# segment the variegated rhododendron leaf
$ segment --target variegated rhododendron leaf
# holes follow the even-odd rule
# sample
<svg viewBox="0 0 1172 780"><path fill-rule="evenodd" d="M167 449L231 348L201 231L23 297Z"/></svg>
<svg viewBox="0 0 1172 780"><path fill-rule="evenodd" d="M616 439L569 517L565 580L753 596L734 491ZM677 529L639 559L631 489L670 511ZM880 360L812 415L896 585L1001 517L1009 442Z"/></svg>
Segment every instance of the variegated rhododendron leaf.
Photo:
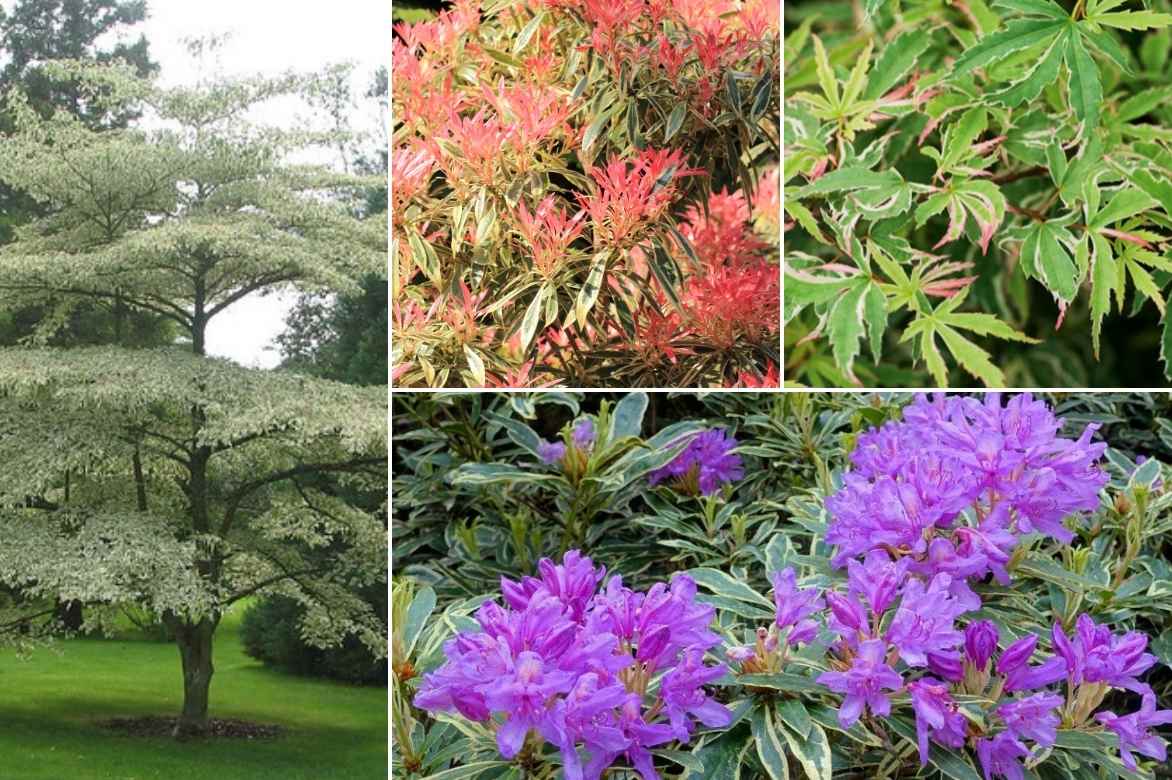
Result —
<svg viewBox="0 0 1172 780"><path fill-rule="evenodd" d="M996 0L972 5L831 0L832 10L800 2L787 7L785 162L785 317L788 379L796 383L895 386L965 382L965 374L987 385L1156 385L1172 379L1172 365L1159 366L1172 340L1164 305L1172 275L1172 117L1172 64L1166 52L1172 41L1172 5L1166 0ZM966 335L964 326L940 320L941 315L979 315L982 327ZM876 343L868 360L858 350L864 324ZM863 308L862 278L880 295Z"/></svg>

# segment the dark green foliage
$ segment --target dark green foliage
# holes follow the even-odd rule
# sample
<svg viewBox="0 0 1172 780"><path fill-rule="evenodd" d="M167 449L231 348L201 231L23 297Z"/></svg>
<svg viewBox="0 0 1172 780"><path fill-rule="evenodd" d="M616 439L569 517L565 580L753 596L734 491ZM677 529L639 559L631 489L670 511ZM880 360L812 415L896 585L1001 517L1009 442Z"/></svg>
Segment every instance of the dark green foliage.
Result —
<svg viewBox="0 0 1172 780"><path fill-rule="evenodd" d="M0 73L0 85L6 88L18 83L27 91L31 103L46 116L56 109L62 109L82 118L92 127L124 127L134 115L96 113L82 96L80 84L53 79L42 72L37 63L55 59L89 60L103 63L119 60L131 64L139 75L148 76L159 69L150 57L148 42L143 34L129 43L120 41L109 47L98 44L104 38L144 21L147 11L146 0L18 0L11 14L5 19L0 19L0 43L8 55L8 62Z"/></svg>
<svg viewBox="0 0 1172 780"><path fill-rule="evenodd" d="M300 635L299 625L305 612L295 600L281 596L273 596L255 602L243 615L240 631L245 654L262 662L300 675L329 678L362 685L387 685L387 659L376 660L369 650L351 638L347 638L340 647L324 649L309 646ZM369 589L365 595L386 613L385 587L381 589Z"/></svg>
<svg viewBox="0 0 1172 780"><path fill-rule="evenodd" d="M286 320L286 329L276 339L287 368L321 377L358 385L380 385L388 383L388 365L389 303L386 278L370 275L362 283L363 293L358 296L324 296L312 294L302 294ZM361 149L352 164L356 170L369 175L386 176L388 169L388 154L385 148ZM389 71L384 66L375 72L364 95L366 99L386 104L389 86ZM371 189L366 195L365 211L369 214L386 213L388 206L388 190L385 186Z"/></svg>
<svg viewBox="0 0 1172 780"><path fill-rule="evenodd" d="M286 330L276 338L284 357L284 367L333 380L362 385L386 384L388 376L387 352L388 314L387 280L371 276L363 282L364 293L358 297L325 298L314 295L302 295L287 319Z"/></svg>

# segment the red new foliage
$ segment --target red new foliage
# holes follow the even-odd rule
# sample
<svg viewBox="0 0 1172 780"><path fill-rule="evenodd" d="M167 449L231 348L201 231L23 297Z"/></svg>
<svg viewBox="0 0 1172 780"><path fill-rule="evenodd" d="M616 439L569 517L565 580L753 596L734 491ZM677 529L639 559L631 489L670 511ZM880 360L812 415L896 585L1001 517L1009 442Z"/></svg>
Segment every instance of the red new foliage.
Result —
<svg viewBox="0 0 1172 780"><path fill-rule="evenodd" d="M396 26L392 83L392 380L399 385L590 386L609 385L714 386L769 377L780 348L778 149L778 10L775 3L702 0L550 0L485 7L465 0L427 22Z"/></svg>

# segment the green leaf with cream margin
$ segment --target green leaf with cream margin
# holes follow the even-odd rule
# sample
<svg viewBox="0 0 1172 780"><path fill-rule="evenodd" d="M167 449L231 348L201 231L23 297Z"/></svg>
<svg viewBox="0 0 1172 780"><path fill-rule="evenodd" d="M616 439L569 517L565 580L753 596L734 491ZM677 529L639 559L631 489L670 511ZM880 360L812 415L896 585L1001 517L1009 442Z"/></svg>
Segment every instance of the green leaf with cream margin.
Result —
<svg viewBox="0 0 1172 780"><path fill-rule="evenodd" d="M951 77L959 77L973 70L1002 60L1026 48L1050 43L1069 26L1071 20L1048 17L1043 19L1020 19L1009 22L1005 28L984 36L975 44L964 51L954 64L950 72Z"/></svg>
<svg viewBox="0 0 1172 780"><path fill-rule="evenodd" d="M1031 344L1038 341L1017 331L991 314L957 312L969 292L965 290L946 300L930 313L921 313L903 333L901 342L919 337L919 347L927 366L938 386L948 387L948 370L937 341L937 336L963 369L990 387L1004 387L1005 381L1004 374L992 362L988 353L964 336L961 331Z"/></svg>
<svg viewBox="0 0 1172 780"><path fill-rule="evenodd" d="M1103 91L1098 67L1085 46L1082 35L1068 34L1064 58L1069 72L1068 94L1075 115L1082 125L1082 138L1086 137L1098 126L1103 98Z"/></svg>
<svg viewBox="0 0 1172 780"><path fill-rule="evenodd" d="M1111 310L1112 292L1119 310L1123 309L1129 277L1138 291L1153 301L1163 315L1164 301L1158 285L1144 266L1158 270L1172 271L1172 262L1150 250L1149 241L1160 238L1145 231L1117 229L1109 226L1133 217L1158 205L1156 200L1142 189L1124 188L1114 193L1106 205L1099 209L1100 193L1095 188L1086 206L1088 248L1085 243L1079 245L1076 254L1080 267L1085 264L1080 258L1090 251L1091 281L1092 344L1096 359L1099 355L1102 320ZM1117 258L1112 243L1113 238L1121 240L1124 245L1123 252Z"/></svg>
<svg viewBox="0 0 1172 780"><path fill-rule="evenodd" d="M872 354L877 363L881 354L882 337L886 329L889 306L886 296L879 285L866 275L824 276L814 274L807 270L797 270L787 266L785 270L785 316L787 320L795 316L804 306L813 305L821 311L836 364L853 381L858 381L853 371L854 361L859 354L863 337L868 337Z"/></svg>
<svg viewBox="0 0 1172 780"><path fill-rule="evenodd" d="M808 102L812 114L817 118L835 123L842 138L851 142L856 133L875 127L869 117L879 104L877 100L860 99L867 84L867 71L870 65L873 41L868 41L856 61L846 81L840 85L822 41L818 36L812 36L817 76L822 95L804 91L796 94L793 99Z"/></svg>
<svg viewBox="0 0 1172 780"><path fill-rule="evenodd" d="M1172 25L1172 15L1147 9L1118 11L1114 10L1126 0L1091 0L1087 6L1085 17L1086 23L1129 31L1153 29L1165 27Z"/></svg>
<svg viewBox="0 0 1172 780"><path fill-rule="evenodd" d="M934 245L935 249L959 238L962 234L969 216L973 218L980 234L979 242L983 253L987 252L989 243L1003 220L1006 210L1006 200L996 185L984 180L963 178L951 181L917 207L915 214L917 227L922 226L930 217L947 209L949 224L944 236Z"/></svg>
<svg viewBox="0 0 1172 780"><path fill-rule="evenodd" d="M1076 215L1070 214L1060 218L1032 223L1026 230L1020 253L1021 268L1027 277L1038 280L1059 300L1068 305L1075 297L1087 269L1077 267L1071 254L1079 242L1067 228L1076 220Z"/></svg>
<svg viewBox="0 0 1172 780"><path fill-rule="evenodd" d="M1010 107L1035 99L1046 85L1056 78L1060 60L1065 63L1069 74L1068 91L1071 106L1082 125L1084 138L1097 126L1103 97L1100 74L1087 46L1094 48L1127 73L1131 70L1128 55L1106 28L1127 31L1154 29L1172 25L1172 15L1149 10L1116 10L1123 0L1106 0L1088 3L1084 18L1076 21L1061 7L1048 0L995 0L994 4L1022 12L1027 17L1011 21L1003 28L983 37L956 60L951 72L952 77L961 76L977 68L997 63L1023 50L1037 47L1044 51L1018 81L989 96L992 100Z"/></svg>

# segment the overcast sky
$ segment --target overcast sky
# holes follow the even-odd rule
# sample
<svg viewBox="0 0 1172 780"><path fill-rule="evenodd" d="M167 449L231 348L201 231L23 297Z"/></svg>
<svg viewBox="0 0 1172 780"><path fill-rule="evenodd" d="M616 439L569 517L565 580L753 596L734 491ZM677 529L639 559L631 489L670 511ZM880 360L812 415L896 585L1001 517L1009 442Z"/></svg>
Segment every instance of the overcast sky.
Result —
<svg viewBox="0 0 1172 780"><path fill-rule="evenodd" d="M226 74L275 73L290 69L309 72L330 63L349 61L356 64L355 93L362 94L376 68L388 63L390 47L390 12L388 0L331 0L327 2L291 2L287 0L148 0L149 21L133 30L147 35L153 59L161 66L160 79L165 84L192 83L201 75L183 44L184 39L212 34L230 36L218 55L219 70ZM217 316L208 327L208 353L225 356L249 366L272 367L280 357L272 347L273 338L283 329L284 318L296 294L247 297ZM275 105L262 121L285 124L296 120L299 111L290 105ZM365 113L355 119L365 127L379 119L367 106ZM15 0L0 0L0 5L11 10Z"/></svg>

